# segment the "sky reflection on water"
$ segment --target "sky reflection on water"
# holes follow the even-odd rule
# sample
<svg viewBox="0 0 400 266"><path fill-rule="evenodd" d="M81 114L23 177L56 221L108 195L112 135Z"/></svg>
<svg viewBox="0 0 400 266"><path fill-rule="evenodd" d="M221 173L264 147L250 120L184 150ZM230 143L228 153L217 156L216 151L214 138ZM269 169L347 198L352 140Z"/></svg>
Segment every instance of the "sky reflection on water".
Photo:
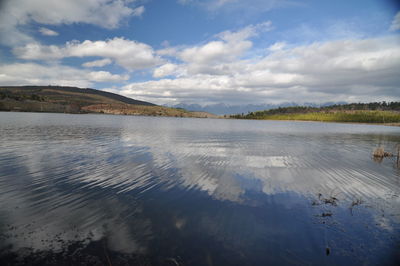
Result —
<svg viewBox="0 0 400 266"><path fill-rule="evenodd" d="M101 243L96 254L99 263L108 264L104 252L112 259L113 265L122 264L133 257L143 265L172 265L176 263L184 265L261 265L266 263L285 264L394 264L399 260L400 188L400 174L391 158L378 163L371 159L372 149L381 144L392 150L400 140L400 128L392 127L296 122L279 122L82 115L0 113L0 262L12 264L17 261L9 254L31 258L39 255L46 258L59 254L57 263L65 263L78 249L71 251L71 245L79 242L79 252L83 257L92 243ZM313 204L319 195L326 198L336 197L339 204ZM43 258L35 258L39 262L43 265ZM358 199L362 203L353 206Z"/></svg>

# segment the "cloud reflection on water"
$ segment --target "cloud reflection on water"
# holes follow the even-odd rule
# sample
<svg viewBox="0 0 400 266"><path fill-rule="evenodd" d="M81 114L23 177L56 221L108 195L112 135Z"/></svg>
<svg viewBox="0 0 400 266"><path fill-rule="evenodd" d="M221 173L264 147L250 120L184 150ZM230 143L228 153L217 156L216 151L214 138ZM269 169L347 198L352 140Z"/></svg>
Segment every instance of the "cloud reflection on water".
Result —
<svg viewBox="0 0 400 266"><path fill-rule="evenodd" d="M101 117L100 122L90 120L91 116L77 116L82 120L58 122L49 117L48 121L26 121L23 117L0 127L0 134L3 140L0 155L0 202L1 232L7 236L2 245L12 244L15 250L26 247L38 250L59 250L70 242L107 240L107 247L113 251L122 253L148 254L155 250L190 250L192 240L196 239L214 245L225 244L215 249L240 250L262 257L252 243L259 241L270 250L274 249L274 241L288 245L290 239L295 238L298 245L310 245L306 236L301 240L296 228L300 226L309 237L319 233L321 228L309 228L315 219L315 210L308 206L310 199L320 193L327 195L335 193L345 205L335 209L339 216L345 213L349 216L348 206L354 198L366 199L373 210L362 209L363 220L369 212L379 225L390 233L398 232L399 194L398 174L389 163L376 164L371 161L370 152L377 143L391 145L400 140L399 134L393 134L392 129L380 128L374 133L364 134L362 126L357 132L347 132L347 126L329 125L333 133L317 124L309 124L307 129L288 130L286 124L252 124L252 128L246 128L248 121L205 120L188 119ZM378 219L374 210L385 209L385 219ZM304 259L312 254L302 250ZM346 218L342 224L353 224ZM331 238L339 239L340 234Z"/></svg>

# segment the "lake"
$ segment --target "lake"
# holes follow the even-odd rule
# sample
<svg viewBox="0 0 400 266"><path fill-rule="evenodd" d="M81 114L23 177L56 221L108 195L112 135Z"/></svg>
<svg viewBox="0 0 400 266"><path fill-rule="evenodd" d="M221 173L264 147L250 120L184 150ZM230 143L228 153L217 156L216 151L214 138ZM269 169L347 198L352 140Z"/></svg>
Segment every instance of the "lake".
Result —
<svg viewBox="0 0 400 266"><path fill-rule="evenodd" d="M0 114L0 265L274 265L395 265L400 263L400 171L394 158L384 158L381 162L372 160L372 150L380 145L393 152L400 141L400 127L352 124L274 121L207 119L32 113L4 113Z"/></svg>

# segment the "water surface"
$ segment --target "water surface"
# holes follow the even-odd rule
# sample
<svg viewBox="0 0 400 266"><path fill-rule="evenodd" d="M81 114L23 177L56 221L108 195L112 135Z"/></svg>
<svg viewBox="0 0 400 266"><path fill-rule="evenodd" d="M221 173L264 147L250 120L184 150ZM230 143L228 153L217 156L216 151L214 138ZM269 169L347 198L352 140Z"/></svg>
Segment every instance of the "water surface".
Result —
<svg viewBox="0 0 400 266"><path fill-rule="evenodd" d="M370 125L302 122L140 117L125 116L21 113L0 113L0 265L26 264L35 265L240 265L397 265L400 261L400 172L393 157L379 162L372 160L371 153L375 147L382 145L393 152L400 141L400 128Z"/></svg>

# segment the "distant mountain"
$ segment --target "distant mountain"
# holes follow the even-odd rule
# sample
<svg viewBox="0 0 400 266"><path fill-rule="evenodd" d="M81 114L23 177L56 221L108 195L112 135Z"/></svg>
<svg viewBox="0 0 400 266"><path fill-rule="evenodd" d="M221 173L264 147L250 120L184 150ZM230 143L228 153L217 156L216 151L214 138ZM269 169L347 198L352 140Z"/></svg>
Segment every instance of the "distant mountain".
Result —
<svg viewBox="0 0 400 266"><path fill-rule="evenodd" d="M133 99L109 92L86 88L85 89L74 87L50 86L0 86L0 111L42 112L69 113L100 113L115 114L138 115L163 116L188 117L216 117L210 114L202 112L189 112L183 109L172 108L160 106L147 102Z"/></svg>
<svg viewBox="0 0 400 266"><path fill-rule="evenodd" d="M198 104L189 104L181 103L176 105L170 106L176 108L182 108L191 111L199 111L212 113L217 115L244 114L261 110L266 110L273 109L281 107L293 107L301 105L291 102L286 103L278 104L259 104L237 105L229 105L222 103L202 106ZM346 104L346 102L328 102L323 104L309 103L305 103L300 106L320 107L327 106L337 104Z"/></svg>

